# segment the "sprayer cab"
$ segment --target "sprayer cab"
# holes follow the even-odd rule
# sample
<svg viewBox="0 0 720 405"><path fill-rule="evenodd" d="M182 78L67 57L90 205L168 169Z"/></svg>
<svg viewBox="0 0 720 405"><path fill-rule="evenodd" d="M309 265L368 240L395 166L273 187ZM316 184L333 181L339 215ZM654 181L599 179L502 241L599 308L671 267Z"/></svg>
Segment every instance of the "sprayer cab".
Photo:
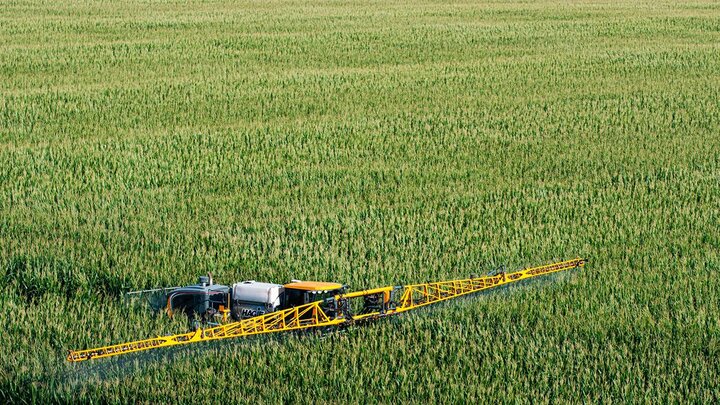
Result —
<svg viewBox="0 0 720 405"><path fill-rule="evenodd" d="M330 282L300 281L294 279L292 282L284 285L285 291L285 308L302 305L317 301L323 300L345 292L346 286L338 283Z"/></svg>

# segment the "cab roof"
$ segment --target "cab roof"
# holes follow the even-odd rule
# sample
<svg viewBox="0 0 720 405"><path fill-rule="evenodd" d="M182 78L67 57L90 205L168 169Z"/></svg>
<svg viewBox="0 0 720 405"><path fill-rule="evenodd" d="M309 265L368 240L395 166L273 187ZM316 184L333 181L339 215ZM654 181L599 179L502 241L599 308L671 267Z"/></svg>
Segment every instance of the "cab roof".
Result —
<svg viewBox="0 0 720 405"><path fill-rule="evenodd" d="M303 281L302 281L292 282L284 285L285 288L301 290L310 291L324 291L335 290L343 288L342 284L330 282Z"/></svg>

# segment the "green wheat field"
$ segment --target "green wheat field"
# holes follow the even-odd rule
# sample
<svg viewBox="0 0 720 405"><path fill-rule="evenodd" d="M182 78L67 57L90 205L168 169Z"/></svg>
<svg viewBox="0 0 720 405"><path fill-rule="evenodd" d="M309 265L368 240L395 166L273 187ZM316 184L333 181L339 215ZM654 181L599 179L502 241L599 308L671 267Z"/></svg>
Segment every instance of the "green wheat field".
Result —
<svg viewBox="0 0 720 405"><path fill-rule="evenodd" d="M83 1L1 0L0 17L0 402L280 403L675 402L718 402L720 393L720 3L713 1L324 1ZM131 289L191 284L208 271L222 285L248 279L283 283L292 278L341 282L358 289L481 275L503 265L510 270L581 256L592 260L584 269L462 299L339 333L278 335L200 344L75 364L65 362L66 351L187 331L187 324L127 303L122 294Z"/></svg>

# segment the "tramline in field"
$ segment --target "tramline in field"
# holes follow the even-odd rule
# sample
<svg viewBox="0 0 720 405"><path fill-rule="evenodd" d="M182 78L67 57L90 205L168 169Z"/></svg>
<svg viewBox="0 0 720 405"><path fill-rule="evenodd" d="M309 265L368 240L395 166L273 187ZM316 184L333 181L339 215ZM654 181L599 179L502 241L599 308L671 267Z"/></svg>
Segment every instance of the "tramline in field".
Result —
<svg viewBox="0 0 720 405"><path fill-rule="evenodd" d="M165 310L168 314L183 313L191 318L201 318L206 326L216 320L219 326L199 327L194 331L182 334L159 337L84 350L70 351L66 360L74 362L114 356L157 348L207 341L278 332L345 325L361 321L368 321L402 313L416 308L531 278L584 266L586 259L575 259L513 272L463 279L399 286L391 286L346 293L347 286L331 282L293 281L285 285L246 281L227 286L213 283L211 275L201 277L197 285L139 292L138 293L161 291L165 305Z"/></svg>

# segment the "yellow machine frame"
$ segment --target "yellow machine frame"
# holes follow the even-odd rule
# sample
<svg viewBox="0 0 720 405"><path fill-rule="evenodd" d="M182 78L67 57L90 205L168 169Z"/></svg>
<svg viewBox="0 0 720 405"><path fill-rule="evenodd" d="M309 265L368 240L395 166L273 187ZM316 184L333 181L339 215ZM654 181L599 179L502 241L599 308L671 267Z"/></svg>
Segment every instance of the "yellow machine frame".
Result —
<svg viewBox="0 0 720 405"><path fill-rule="evenodd" d="M469 294L539 276L584 266L586 259L575 259L527 269L511 273L501 273L497 275L455 280L393 287L385 287L343 294L334 297L335 309L331 311L327 309L326 302L318 301L223 325L171 336L159 337L84 350L70 351L67 357L68 362L76 362L114 356L157 348L174 346L198 342L304 329L334 326L399 314L414 309ZM346 309L349 300L372 296L382 296L382 310L363 314L351 314ZM393 305L391 298L396 291L400 296L398 303Z"/></svg>

